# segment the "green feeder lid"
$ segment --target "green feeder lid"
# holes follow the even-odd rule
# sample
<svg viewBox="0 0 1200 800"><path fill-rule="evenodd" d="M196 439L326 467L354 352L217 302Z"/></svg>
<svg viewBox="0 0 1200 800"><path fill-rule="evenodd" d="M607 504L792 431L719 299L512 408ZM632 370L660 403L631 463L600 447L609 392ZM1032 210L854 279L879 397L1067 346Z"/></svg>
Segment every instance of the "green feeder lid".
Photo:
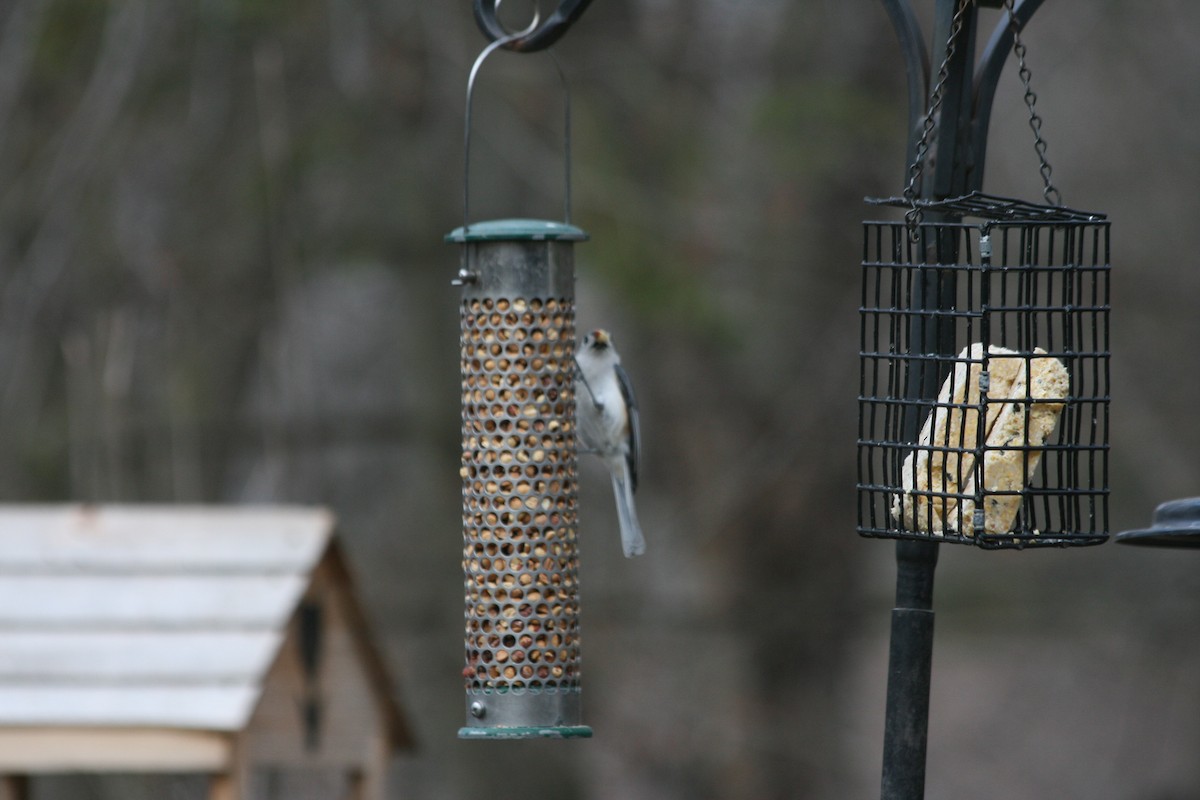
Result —
<svg viewBox="0 0 1200 800"><path fill-rule="evenodd" d="M583 241L588 239L588 235L582 229L566 223L542 220L526 219L503 219L470 224L466 228L460 227L445 236L445 241L455 243L499 241Z"/></svg>

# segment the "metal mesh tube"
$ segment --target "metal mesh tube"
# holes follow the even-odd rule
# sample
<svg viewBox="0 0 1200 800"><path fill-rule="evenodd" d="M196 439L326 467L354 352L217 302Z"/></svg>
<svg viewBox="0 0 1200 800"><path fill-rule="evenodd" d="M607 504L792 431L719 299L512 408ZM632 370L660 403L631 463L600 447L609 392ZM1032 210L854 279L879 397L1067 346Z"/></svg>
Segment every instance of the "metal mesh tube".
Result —
<svg viewBox="0 0 1200 800"><path fill-rule="evenodd" d="M575 338L572 243L568 241L467 241L464 250L464 295L461 308L463 539L467 726L459 734L464 737L588 736L580 723L580 660L574 364Z"/></svg>

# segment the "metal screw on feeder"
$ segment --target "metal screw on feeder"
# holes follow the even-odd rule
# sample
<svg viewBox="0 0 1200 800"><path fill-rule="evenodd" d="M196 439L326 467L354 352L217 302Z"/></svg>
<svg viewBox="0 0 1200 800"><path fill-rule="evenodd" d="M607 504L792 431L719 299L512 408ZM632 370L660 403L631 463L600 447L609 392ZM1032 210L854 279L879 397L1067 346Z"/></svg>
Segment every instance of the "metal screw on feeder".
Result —
<svg viewBox="0 0 1200 800"><path fill-rule="evenodd" d="M885 800L918 800L924 793L933 634L933 582L940 543L973 544L987 549L1100 544L1107 540L1109 359L1109 224L1103 215L1064 208L1053 185L1020 32L1042 0L935 0L933 40L945 48L935 72L909 0L881 0L897 31L908 73L910 138L904 196L873 202L905 210L902 222L864 222L858 494L860 535L896 539L896 602L892 614L881 796ZM982 194L988 122L998 79L1009 49L1017 55L1047 206ZM974 70L978 5L1003 6L1004 16Z"/></svg>
<svg viewBox="0 0 1200 800"><path fill-rule="evenodd" d="M471 105L476 76L485 59L500 47L526 52L548 46L583 11L579 2L573 16L554 15L544 27L537 18L523 31L495 36L497 0L477 0L476 13L484 32L494 39L477 58L467 85L463 225L445 238L461 246L460 270L454 284L463 287L461 314L463 537L466 721L458 736L468 739L572 738L591 736L591 729L581 723L574 358L575 349L573 244L588 237L570 222L570 109L565 78L559 69L566 98L564 220L504 219L471 224L469 216Z"/></svg>

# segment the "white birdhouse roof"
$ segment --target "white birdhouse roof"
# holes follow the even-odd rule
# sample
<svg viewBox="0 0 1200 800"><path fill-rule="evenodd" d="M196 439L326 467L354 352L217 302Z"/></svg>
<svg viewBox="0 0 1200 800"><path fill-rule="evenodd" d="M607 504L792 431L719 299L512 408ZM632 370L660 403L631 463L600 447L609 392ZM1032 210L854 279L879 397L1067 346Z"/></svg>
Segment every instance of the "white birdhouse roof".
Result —
<svg viewBox="0 0 1200 800"><path fill-rule="evenodd" d="M334 546L335 519L324 509L290 507L82 506L0 506L0 727L187 729L232 733L247 727L293 626L292 621L321 564L334 557L338 581L347 575ZM373 662L360 671L366 683L383 676L382 661L369 642L356 642L353 657ZM374 687L393 734L404 725L385 686ZM344 638L365 639L365 627L353 612L338 618L354 617Z"/></svg>

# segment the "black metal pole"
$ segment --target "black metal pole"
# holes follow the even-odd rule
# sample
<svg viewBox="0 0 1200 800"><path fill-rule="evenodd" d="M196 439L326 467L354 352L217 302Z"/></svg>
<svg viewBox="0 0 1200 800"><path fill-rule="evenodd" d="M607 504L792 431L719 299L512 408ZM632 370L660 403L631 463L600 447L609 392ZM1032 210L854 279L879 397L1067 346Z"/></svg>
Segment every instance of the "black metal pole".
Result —
<svg viewBox="0 0 1200 800"><path fill-rule="evenodd" d="M883 800L920 800L924 797L934 630L933 587L939 544L931 541L901 540L896 545L897 587L891 622L881 796ZM929 147L929 164L922 165L919 193L925 199L943 199L965 188L965 151L970 147L971 91L976 19L975 7L965 8L956 27L960 0L936 0L933 33L934 67L911 37L920 34L910 7L904 0L884 0L905 51L910 91L921 90L920 106L924 106L933 87L941 82L940 117ZM934 311L954 306L954 271L937 269L937 264L955 264L957 239L922 230L919 237L925 265L914 287L909 337L911 359L905 395L909 401L934 400L940 384L940 356L954 355L954 330ZM926 405L910 402L905 409L904 434L915 444ZM915 158L925 119L913 125L911 109L908 158ZM912 69L946 70L944 75L911 76ZM929 223L946 220L930 213Z"/></svg>
<svg viewBox="0 0 1200 800"><path fill-rule="evenodd" d="M909 91L909 135L906 168L915 160L929 97L945 69L940 108L917 190L922 199L941 200L981 188L987 134L996 82L1013 40L1007 19L1002 19L988 44L976 79L974 55L978 25L978 5L999 7L1004 0L934 0L933 49L927 52L920 41L920 28L909 0L881 0L895 27L905 61ZM896 543L897 589L891 624L881 800L921 800L924 796L934 627L933 586L939 544L933 541L903 540ZM937 396L940 380L937 356L954 356L954 332L933 311L954 308L953 270L938 270L937 264L956 264L958 239L953 235L932 236L923 231L920 236L926 266L911 299L913 315L909 331L911 355L920 357L909 371L906 399L929 401ZM904 435L915 444L924 407L912 402L907 408ZM1023 26L1044 0L1018 0L1014 14ZM958 221L930 212L924 217L928 223ZM952 38L954 53L947 58Z"/></svg>
<svg viewBox="0 0 1200 800"><path fill-rule="evenodd" d="M895 607L892 612L883 761L882 800L909 800L924 797L928 717L931 679L934 614L932 607L933 582L939 547L937 543L900 540L896 547L898 574Z"/></svg>

